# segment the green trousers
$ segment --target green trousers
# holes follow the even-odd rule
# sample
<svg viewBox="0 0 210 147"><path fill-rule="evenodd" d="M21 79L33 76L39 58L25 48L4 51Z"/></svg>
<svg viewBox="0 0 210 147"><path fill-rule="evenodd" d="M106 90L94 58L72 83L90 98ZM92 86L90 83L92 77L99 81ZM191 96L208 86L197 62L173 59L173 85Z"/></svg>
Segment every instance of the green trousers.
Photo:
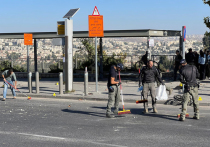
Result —
<svg viewBox="0 0 210 147"><path fill-rule="evenodd" d="M152 102L152 107L155 108L156 106L156 94L155 83L143 83L143 95L144 99L146 99L147 101L148 97L148 93L150 90L151 94ZM148 109L148 102L145 102L144 105L144 109Z"/></svg>
<svg viewBox="0 0 210 147"><path fill-rule="evenodd" d="M108 96L108 100L106 112L108 114L112 113L111 112L111 108L113 104L114 101L114 106L115 110L113 111L118 111L119 109L120 94L120 90L119 86L110 86L114 88L114 92L109 92Z"/></svg>
<svg viewBox="0 0 210 147"><path fill-rule="evenodd" d="M184 118L185 118L185 117L187 110L187 105L190 99L189 95L190 97L190 95L192 96L194 111L194 116L199 117L199 109L198 94L198 88L197 86L195 87L190 87L190 88L188 91L185 87L183 98L182 109L181 117Z"/></svg>

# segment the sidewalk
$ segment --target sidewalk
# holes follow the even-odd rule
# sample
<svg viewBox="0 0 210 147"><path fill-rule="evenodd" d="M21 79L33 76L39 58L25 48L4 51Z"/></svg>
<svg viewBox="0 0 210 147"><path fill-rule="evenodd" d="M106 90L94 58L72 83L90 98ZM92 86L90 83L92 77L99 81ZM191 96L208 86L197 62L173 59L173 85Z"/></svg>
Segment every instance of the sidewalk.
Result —
<svg viewBox="0 0 210 147"><path fill-rule="evenodd" d="M67 99L88 100L107 101L108 99L108 94L107 85L106 81L99 82L98 87L98 91L100 92L95 92L95 82L89 82L89 94L88 96L84 96L84 82L74 82L73 85L73 89L76 91L69 94L67 94L59 95L59 85L57 85L58 81L58 79L41 79L40 82L40 93L36 95L35 82L33 82L33 93L29 94L28 88L28 84L25 78L22 80L18 81L17 88L22 92L32 97L32 99L35 98L46 98ZM135 103L136 100L140 100L140 92L137 92L138 88L138 82L132 81L122 81L124 102L125 101L126 102ZM199 97L202 97L202 101L199 101L200 105L203 106L210 106L210 98L209 100L210 92L210 80L206 80L202 81L201 86L199 89ZM177 86L179 86L180 82L176 81L177 82L173 82L165 81L166 85L174 89L172 95L169 96L169 100L167 101L157 101L157 103L162 104L168 102L168 105L174 99L174 95L181 95ZM0 95L2 99L3 91L3 81L1 81L0 87ZM7 99L8 98L12 98L12 94L10 89L8 89ZM25 97L24 95L17 91L17 98L20 97ZM63 85L63 92L65 89L65 85ZM151 102L151 99L149 95L149 102ZM56 96L52 96L55 92Z"/></svg>

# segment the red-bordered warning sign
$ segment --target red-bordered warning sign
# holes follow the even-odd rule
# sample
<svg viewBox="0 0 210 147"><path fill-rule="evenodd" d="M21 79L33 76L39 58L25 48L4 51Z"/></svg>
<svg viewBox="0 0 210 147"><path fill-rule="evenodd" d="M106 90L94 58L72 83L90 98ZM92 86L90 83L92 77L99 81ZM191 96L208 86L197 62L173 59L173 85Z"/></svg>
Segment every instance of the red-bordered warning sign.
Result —
<svg viewBox="0 0 210 147"><path fill-rule="evenodd" d="M93 13L93 14L88 16L89 24L89 37L104 37L104 33L103 22L103 15L100 15L98 10L96 6L95 7Z"/></svg>
<svg viewBox="0 0 210 147"><path fill-rule="evenodd" d="M94 16L100 16L99 12L96 6L95 6L94 10L92 14Z"/></svg>

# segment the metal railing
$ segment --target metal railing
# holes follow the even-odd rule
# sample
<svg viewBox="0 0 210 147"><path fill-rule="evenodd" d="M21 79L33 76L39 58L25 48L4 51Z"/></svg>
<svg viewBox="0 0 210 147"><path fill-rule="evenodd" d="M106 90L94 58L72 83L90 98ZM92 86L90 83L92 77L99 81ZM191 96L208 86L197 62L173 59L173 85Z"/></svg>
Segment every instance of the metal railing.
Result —
<svg viewBox="0 0 210 147"><path fill-rule="evenodd" d="M141 60L142 56L118 55L114 56L107 55L103 56L103 67L104 71L108 71L111 63L112 64L119 62L123 62L125 69L126 70L133 71L137 69L137 63ZM59 72L63 70L63 59L59 58L60 59L38 59L37 62L37 68L40 73L57 72ZM9 60L5 58L1 58L0 61L0 70L4 70L5 68L9 68L11 67L18 71L25 72L27 71L27 59L25 58L21 58L10 60ZM167 71L172 71L175 58L175 55L152 55L152 60L153 60L163 65L161 66L165 68L163 69ZM91 59L86 56L75 56L74 55L73 60L74 69L80 70L84 70L85 66L94 67L94 55ZM29 71L34 72L35 72L34 65L34 59L30 57L29 62ZM98 56L98 63L100 67L100 60L101 56Z"/></svg>

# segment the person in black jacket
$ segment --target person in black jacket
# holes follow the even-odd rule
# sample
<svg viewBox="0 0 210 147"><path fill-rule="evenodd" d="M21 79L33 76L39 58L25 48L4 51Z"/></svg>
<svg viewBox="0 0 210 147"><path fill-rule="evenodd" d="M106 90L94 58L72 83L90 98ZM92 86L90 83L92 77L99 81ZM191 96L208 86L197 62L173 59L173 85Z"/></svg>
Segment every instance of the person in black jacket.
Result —
<svg viewBox="0 0 210 147"><path fill-rule="evenodd" d="M148 59L147 60L148 56L148 51L146 51L145 55L142 56L141 61L143 61L144 64L147 65Z"/></svg>
<svg viewBox="0 0 210 147"><path fill-rule="evenodd" d="M179 70L180 62L182 58L182 57L177 49L176 54L174 66L175 67L174 70L174 81L176 81L177 77L177 71Z"/></svg>
<svg viewBox="0 0 210 147"><path fill-rule="evenodd" d="M190 100L189 96L191 95L193 100L194 112L194 119L199 119L199 110L198 93L198 83L196 79L200 77L200 75L197 69L194 65L189 65L187 64L185 59L182 59L180 63L182 66L180 72L180 82L184 84L184 92L182 106L182 112L180 116L180 121L184 121L185 120L185 116L187 111L187 105L189 100Z"/></svg>
<svg viewBox="0 0 210 147"><path fill-rule="evenodd" d="M148 98L148 93L150 89L152 100L152 104L154 114L155 113L157 113L156 104L156 96L155 83L156 77L157 79L160 83L164 85L163 81L161 79L158 71L156 67L154 66L153 65L153 61L151 60L149 60L147 66L144 66L141 71L139 79L139 87L141 87L141 82L143 85L143 96L146 101ZM144 109L143 113L148 113L148 102L145 102L144 105Z"/></svg>
<svg viewBox="0 0 210 147"><path fill-rule="evenodd" d="M195 55L193 53L191 48L190 48L188 53L186 55L186 60L187 64L194 65L195 59Z"/></svg>
<svg viewBox="0 0 210 147"><path fill-rule="evenodd" d="M111 118L115 117L115 116L111 114L111 108L112 106L114 101L114 108L115 106L114 114L118 114L119 107L120 95L120 87L119 89L120 84L122 83L117 80L118 74L118 72L122 70L123 68L123 64L121 63L118 64L116 65L118 66L112 65L114 66L111 66L109 73L107 86L108 86L109 93L108 94L108 100L106 112L106 116L107 118Z"/></svg>

